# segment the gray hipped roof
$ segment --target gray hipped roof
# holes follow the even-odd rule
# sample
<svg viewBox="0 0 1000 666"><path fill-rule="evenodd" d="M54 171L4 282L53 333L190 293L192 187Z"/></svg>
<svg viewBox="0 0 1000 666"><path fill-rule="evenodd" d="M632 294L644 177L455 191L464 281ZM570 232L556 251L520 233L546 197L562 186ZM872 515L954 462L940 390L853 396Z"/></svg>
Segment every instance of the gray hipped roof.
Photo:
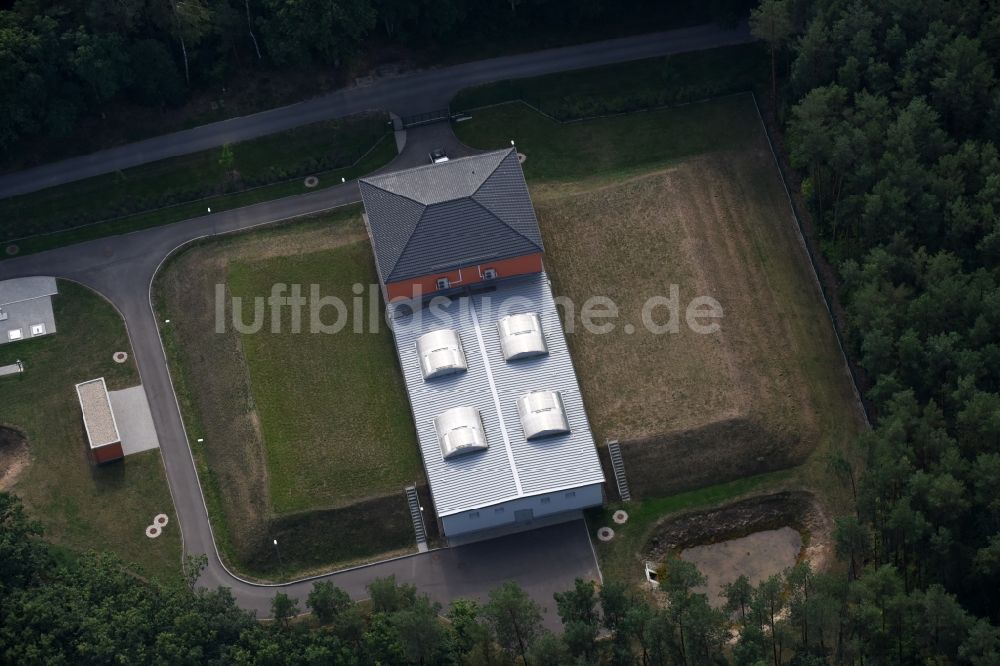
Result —
<svg viewBox="0 0 1000 666"><path fill-rule="evenodd" d="M56 279L52 277L26 277L15 279L0 281L0 306L12 304L57 294Z"/></svg>
<svg viewBox="0 0 1000 666"><path fill-rule="evenodd" d="M441 272L458 267L539 252L543 250L539 227L515 149L509 149L362 179L360 187L366 211L376 260L382 280L387 283Z"/></svg>

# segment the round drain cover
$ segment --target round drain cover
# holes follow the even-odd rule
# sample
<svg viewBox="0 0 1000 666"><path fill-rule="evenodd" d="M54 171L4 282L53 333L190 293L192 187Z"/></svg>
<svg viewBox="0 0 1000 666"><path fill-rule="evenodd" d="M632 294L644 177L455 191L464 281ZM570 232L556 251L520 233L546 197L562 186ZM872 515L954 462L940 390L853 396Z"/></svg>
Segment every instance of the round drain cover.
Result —
<svg viewBox="0 0 1000 666"><path fill-rule="evenodd" d="M597 530L597 536L599 540L603 542L607 542L613 539L614 535L614 531L609 527L602 527Z"/></svg>

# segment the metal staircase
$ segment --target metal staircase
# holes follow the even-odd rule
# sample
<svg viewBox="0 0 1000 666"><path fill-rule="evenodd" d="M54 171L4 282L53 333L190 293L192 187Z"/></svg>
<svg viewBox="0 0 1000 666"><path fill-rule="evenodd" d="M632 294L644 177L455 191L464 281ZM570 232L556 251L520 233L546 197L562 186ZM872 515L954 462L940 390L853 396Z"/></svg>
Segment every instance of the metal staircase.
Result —
<svg viewBox="0 0 1000 666"><path fill-rule="evenodd" d="M630 501L630 493L624 467L623 458L618 440L610 440L607 445L619 493L621 500L626 502Z"/></svg>
<svg viewBox="0 0 1000 666"><path fill-rule="evenodd" d="M415 486L409 486L404 489L414 529L418 550L422 552L427 550L427 541L426 530L422 512Z"/></svg>

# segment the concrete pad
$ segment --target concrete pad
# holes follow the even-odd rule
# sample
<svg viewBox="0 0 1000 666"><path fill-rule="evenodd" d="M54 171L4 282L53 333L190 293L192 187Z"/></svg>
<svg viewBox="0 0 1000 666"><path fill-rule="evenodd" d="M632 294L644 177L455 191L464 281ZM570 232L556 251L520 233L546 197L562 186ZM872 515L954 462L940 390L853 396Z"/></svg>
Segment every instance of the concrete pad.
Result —
<svg viewBox="0 0 1000 666"><path fill-rule="evenodd" d="M10 365L0 366L0 377L4 376L20 374L22 372L23 372L22 368L19 364L15 363Z"/></svg>
<svg viewBox="0 0 1000 666"><path fill-rule="evenodd" d="M142 384L131 388L109 392L109 397L118 427L124 454L128 455L152 449L160 448L145 391Z"/></svg>

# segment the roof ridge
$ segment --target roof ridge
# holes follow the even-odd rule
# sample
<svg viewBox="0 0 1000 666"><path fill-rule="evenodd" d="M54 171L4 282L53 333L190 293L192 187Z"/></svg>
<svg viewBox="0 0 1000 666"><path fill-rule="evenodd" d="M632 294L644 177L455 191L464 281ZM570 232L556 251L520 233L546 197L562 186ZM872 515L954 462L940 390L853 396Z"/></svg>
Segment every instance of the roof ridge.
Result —
<svg viewBox="0 0 1000 666"><path fill-rule="evenodd" d="M541 250L533 239L529 238L519 230L515 228L498 216L492 211L470 195L469 200L473 202L501 224L512 231L535 247Z"/></svg>
<svg viewBox="0 0 1000 666"><path fill-rule="evenodd" d="M359 179L359 182L363 182L365 184L380 190L390 195L406 199L426 209L427 205L409 196L388 189L382 186L365 179ZM395 174L399 172L394 172L390 174L381 174L386 176Z"/></svg>
<svg viewBox="0 0 1000 666"><path fill-rule="evenodd" d="M404 255L421 223L423 222L428 205L422 203L413 198L387 189L369 181L365 180L364 184L375 188L391 196L407 200L420 207L421 211L419 218L407 236L406 242L392 261L387 273L386 280L393 273ZM376 263L378 263L377 256L377 249L373 243L373 254L376 254ZM363 190L362 191L362 200L364 199Z"/></svg>
<svg viewBox="0 0 1000 666"><path fill-rule="evenodd" d="M396 270L400 262L405 255L407 250L410 246L414 237L416 236L417 231L426 218L425 213L430 206L421 204L423 207L423 211L420 216L420 217L408 236L406 241L392 265L386 277L386 281L389 281Z"/></svg>
<svg viewBox="0 0 1000 666"><path fill-rule="evenodd" d="M513 147L506 149L506 154L497 164L489 176L487 176L479 186L468 198L474 202L507 227L523 238L540 251L545 251L536 241L530 238L507 222L498 216L491 210L481 203L476 197L489 180L496 172L513 151L517 150ZM521 176L520 182L524 184L525 190L528 189L522 170L518 169ZM530 190L528 196L530 202Z"/></svg>
<svg viewBox="0 0 1000 666"><path fill-rule="evenodd" d="M500 159L490 172L469 196L469 198L474 198L479 192L490 178L495 174L497 170L509 156L512 150L516 150L512 147L490 152L505 152L504 157ZM483 153L485 155L491 153Z"/></svg>
<svg viewBox="0 0 1000 666"><path fill-rule="evenodd" d="M442 167L443 163L435 163L433 164L423 164L413 167L398 170L359 178L358 180L374 186L391 193L396 194L373 182L370 178L376 178L380 179L396 175L405 172L422 171L436 167ZM453 165L463 161L481 158L497 153L509 153L514 148L503 148L447 160L449 161L443 164ZM492 175L506 156L506 154L489 174ZM398 195L410 199L404 195ZM473 193L477 192L479 187Z"/></svg>

